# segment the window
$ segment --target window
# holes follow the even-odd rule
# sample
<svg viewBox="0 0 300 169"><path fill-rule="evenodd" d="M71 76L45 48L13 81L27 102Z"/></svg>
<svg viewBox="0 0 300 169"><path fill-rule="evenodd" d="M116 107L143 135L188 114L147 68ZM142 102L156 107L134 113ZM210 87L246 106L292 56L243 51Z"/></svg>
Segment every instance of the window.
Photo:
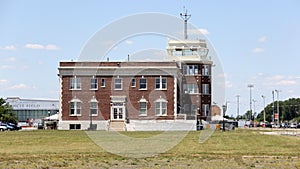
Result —
<svg viewBox="0 0 300 169"><path fill-rule="evenodd" d="M202 75L206 76L210 75L209 66L210 65L203 65L202 70Z"/></svg>
<svg viewBox="0 0 300 169"><path fill-rule="evenodd" d="M81 128L81 124L69 124L69 129L72 130L80 130Z"/></svg>
<svg viewBox="0 0 300 169"><path fill-rule="evenodd" d="M73 77L75 78L71 78L70 81L70 89L76 90L80 90L81 88L81 82L80 78L79 78Z"/></svg>
<svg viewBox="0 0 300 169"><path fill-rule="evenodd" d="M97 116L98 114L98 102L94 97L90 102L90 116Z"/></svg>
<svg viewBox="0 0 300 169"><path fill-rule="evenodd" d="M136 79L134 77L131 81L131 87L136 87Z"/></svg>
<svg viewBox="0 0 300 169"><path fill-rule="evenodd" d="M210 111L209 104L202 104L202 114L203 112L202 116L208 116Z"/></svg>
<svg viewBox="0 0 300 169"><path fill-rule="evenodd" d="M195 94L199 93L198 86L197 84L183 84L183 89L185 94Z"/></svg>
<svg viewBox="0 0 300 169"><path fill-rule="evenodd" d="M80 116L81 114L81 101L77 99L73 99L70 103L70 116Z"/></svg>
<svg viewBox="0 0 300 169"><path fill-rule="evenodd" d="M147 103L146 99L142 98L139 102L139 115L142 116L146 116L147 114Z"/></svg>
<svg viewBox="0 0 300 169"><path fill-rule="evenodd" d="M183 74L186 75L198 75L198 65L184 65L183 68Z"/></svg>
<svg viewBox="0 0 300 169"><path fill-rule="evenodd" d="M98 88L98 82L96 78L92 78L91 80L90 78L90 89L93 90L97 90Z"/></svg>
<svg viewBox="0 0 300 169"><path fill-rule="evenodd" d="M197 105L191 105L191 115L196 115L197 113Z"/></svg>
<svg viewBox="0 0 300 169"><path fill-rule="evenodd" d="M114 81L114 89L117 90L122 90L122 79L120 78L115 78Z"/></svg>
<svg viewBox="0 0 300 169"><path fill-rule="evenodd" d="M209 84L202 84L202 94L210 94L209 89Z"/></svg>
<svg viewBox="0 0 300 169"><path fill-rule="evenodd" d="M162 99L158 99L155 103L155 115L158 116L166 116L167 114L167 104L166 100Z"/></svg>
<svg viewBox="0 0 300 169"><path fill-rule="evenodd" d="M141 78L143 79L140 79L140 88L138 89L146 90L147 88L147 82L145 78Z"/></svg>
<svg viewBox="0 0 300 169"><path fill-rule="evenodd" d="M105 87L105 79L103 77L101 80L101 87Z"/></svg>
<svg viewBox="0 0 300 169"><path fill-rule="evenodd" d="M155 81L155 89L158 89L163 90L167 89L167 79L165 78L159 77L161 78L156 78Z"/></svg>

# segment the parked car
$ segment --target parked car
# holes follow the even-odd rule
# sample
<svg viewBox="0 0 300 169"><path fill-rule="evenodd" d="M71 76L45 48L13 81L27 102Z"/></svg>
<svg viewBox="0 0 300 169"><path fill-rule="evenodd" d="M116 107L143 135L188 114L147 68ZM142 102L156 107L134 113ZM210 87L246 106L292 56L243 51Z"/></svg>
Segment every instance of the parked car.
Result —
<svg viewBox="0 0 300 169"><path fill-rule="evenodd" d="M265 127L268 128L272 128L272 124L269 123L265 123Z"/></svg>
<svg viewBox="0 0 300 169"><path fill-rule="evenodd" d="M0 123L0 131L4 131L8 129L7 128L5 124L4 123Z"/></svg>
<svg viewBox="0 0 300 169"><path fill-rule="evenodd" d="M290 128L297 128L297 123L291 123L290 126Z"/></svg>
<svg viewBox="0 0 300 169"><path fill-rule="evenodd" d="M297 128L300 128L300 122L297 126Z"/></svg>
<svg viewBox="0 0 300 169"><path fill-rule="evenodd" d="M21 128L21 127L15 124L11 123L6 123L7 130L13 131L14 130L20 130Z"/></svg>
<svg viewBox="0 0 300 169"><path fill-rule="evenodd" d="M289 128L290 126L290 124L288 123L282 123L282 127L285 128Z"/></svg>

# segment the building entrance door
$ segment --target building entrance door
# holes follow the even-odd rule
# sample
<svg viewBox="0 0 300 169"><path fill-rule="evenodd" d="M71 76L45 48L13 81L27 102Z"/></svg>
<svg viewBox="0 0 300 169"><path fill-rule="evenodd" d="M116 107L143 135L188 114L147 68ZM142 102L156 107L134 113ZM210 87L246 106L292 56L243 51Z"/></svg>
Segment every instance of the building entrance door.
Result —
<svg viewBox="0 0 300 169"><path fill-rule="evenodd" d="M123 120L124 118L123 119L124 116L123 111L124 113L123 109L125 108L121 107L113 107L113 119L111 120Z"/></svg>
<svg viewBox="0 0 300 169"><path fill-rule="evenodd" d="M126 100L126 97L124 96L111 96L111 116L110 116L112 121L124 121L126 117L125 118L126 114L126 105L125 107L126 103L125 104Z"/></svg>

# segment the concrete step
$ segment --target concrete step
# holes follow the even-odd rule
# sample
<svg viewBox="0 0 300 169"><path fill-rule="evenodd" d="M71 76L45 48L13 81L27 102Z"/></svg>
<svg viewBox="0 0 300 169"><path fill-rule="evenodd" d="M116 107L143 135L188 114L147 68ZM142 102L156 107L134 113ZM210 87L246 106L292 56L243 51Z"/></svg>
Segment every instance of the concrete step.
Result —
<svg viewBox="0 0 300 169"><path fill-rule="evenodd" d="M110 125L109 129L115 131L125 131L125 125L123 121L113 121L109 123L111 124Z"/></svg>

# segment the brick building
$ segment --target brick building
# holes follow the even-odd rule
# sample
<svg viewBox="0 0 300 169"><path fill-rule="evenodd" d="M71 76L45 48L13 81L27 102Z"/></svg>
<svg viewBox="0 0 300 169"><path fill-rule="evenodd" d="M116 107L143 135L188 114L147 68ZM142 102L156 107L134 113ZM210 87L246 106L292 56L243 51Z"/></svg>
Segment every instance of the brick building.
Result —
<svg viewBox="0 0 300 169"><path fill-rule="evenodd" d="M139 62L135 61L113 62L60 62L59 67L59 75L61 88L59 129L96 129L121 128L121 130L184 130L195 129L198 121L210 119L211 99L211 69L212 61L207 57L208 51L205 40L169 40L167 50L170 61L156 62Z"/></svg>

